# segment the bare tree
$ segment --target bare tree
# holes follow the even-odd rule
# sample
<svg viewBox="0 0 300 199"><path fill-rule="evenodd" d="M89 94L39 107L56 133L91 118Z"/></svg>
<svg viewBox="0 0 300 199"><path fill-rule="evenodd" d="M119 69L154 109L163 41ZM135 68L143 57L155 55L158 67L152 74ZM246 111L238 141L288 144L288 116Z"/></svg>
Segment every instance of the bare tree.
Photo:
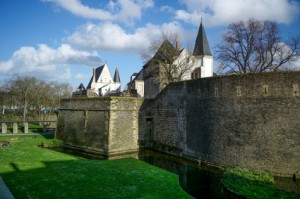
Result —
<svg viewBox="0 0 300 199"><path fill-rule="evenodd" d="M34 95L36 92L36 85L38 81L36 78L32 77L21 77L17 76L17 78L11 81L11 91L13 91L21 104L21 105L23 109L23 120L26 120L26 115L30 104L33 100L34 99Z"/></svg>
<svg viewBox="0 0 300 199"><path fill-rule="evenodd" d="M247 22L239 21L241 22L229 24L227 32L223 36L222 42L216 46L216 58L219 62L219 73L235 73L239 74L259 72L271 72L285 69L286 64L294 61L299 58L300 40L300 36L293 38L287 42L282 41L279 35L280 31L277 23L268 21L261 21L253 19L249 19Z"/></svg>
<svg viewBox="0 0 300 199"><path fill-rule="evenodd" d="M186 78L190 73L193 66L191 63L191 56L187 49L180 49L179 40L177 34L168 34L162 33L161 37L156 40L152 42L147 51L143 52L141 56L146 63L144 67L145 71L144 70L144 75L151 76L156 84L160 84L161 88L165 86L170 83L180 81Z"/></svg>
<svg viewBox="0 0 300 199"><path fill-rule="evenodd" d="M2 107L2 111L1 111L3 115L5 114L5 110L9 105L9 98L10 94L9 90L6 85L1 85L0 88L0 106Z"/></svg>
<svg viewBox="0 0 300 199"><path fill-rule="evenodd" d="M179 45L179 38L178 34L174 33L171 33L161 32L161 36L155 40L152 41L150 45L146 51L141 52L141 57L144 63L146 63L150 60L151 60L158 50L165 40L168 40L173 46ZM180 46L176 46L178 47Z"/></svg>
<svg viewBox="0 0 300 199"><path fill-rule="evenodd" d="M71 97L72 87L67 83L62 83L52 82L48 83L44 81L39 80L34 77L22 77L16 76L16 78L10 81L9 89L21 106L23 110L23 120L26 120L26 116L29 108L34 111L37 115L40 120L41 118L41 110L44 108L51 110L58 108L61 97L62 98Z"/></svg>
<svg viewBox="0 0 300 199"><path fill-rule="evenodd" d="M32 94L34 98L31 104L35 109L35 113L36 112L39 119L42 119L41 114L43 109L45 108L49 108L50 104L51 96L54 94L52 94L50 85L48 84L44 81L38 80L36 83L35 87L36 91L32 93Z"/></svg>
<svg viewBox="0 0 300 199"><path fill-rule="evenodd" d="M59 99L64 98L68 98L72 96L72 90L73 90L72 86L68 83L64 82L66 83L59 83L58 86Z"/></svg>
<svg viewBox="0 0 300 199"><path fill-rule="evenodd" d="M191 70L192 66L190 62L191 57L187 51L184 53L178 49L173 47L173 45L166 40L165 41L161 46L161 47L157 52L153 59L155 63L159 68L159 78L157 78L157 81L159 81L163 83L163 85L167 85L167 84L183 80L184 78L187 74Z"/></svg>

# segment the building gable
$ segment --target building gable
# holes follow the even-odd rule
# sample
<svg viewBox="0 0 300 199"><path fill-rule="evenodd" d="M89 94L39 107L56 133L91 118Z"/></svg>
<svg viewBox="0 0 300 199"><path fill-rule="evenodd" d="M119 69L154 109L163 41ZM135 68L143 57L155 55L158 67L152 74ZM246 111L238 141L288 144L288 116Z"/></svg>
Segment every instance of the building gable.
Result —
<svg viewBox="0 0 300 199"><path fill-rule="evenodd" d="M96 77L95 81L98 83L112 83L113 81L113 80L107 65L106 64L104 65L103 66L96 69Z"/></svg>

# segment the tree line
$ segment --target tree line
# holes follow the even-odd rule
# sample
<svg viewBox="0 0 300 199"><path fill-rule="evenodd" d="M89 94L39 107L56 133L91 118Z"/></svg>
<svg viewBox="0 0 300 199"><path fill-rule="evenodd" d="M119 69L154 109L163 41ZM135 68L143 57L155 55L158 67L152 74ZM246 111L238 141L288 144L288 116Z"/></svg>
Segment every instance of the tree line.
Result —
<svg viewBox="0 0 300 199"><path fill-rule="evenodd" d="M23 120L26 120L29 113L33 115L36 118L41 119L42 114L48 112L52 112L58 108L60 103L61 98L71 97L72 89L69 83L48 82L32 77L27 76L25 77L17 76L0 87L0 108L2 108L2 114L6 114L8 111L17 114L21 116Z"/></svg>

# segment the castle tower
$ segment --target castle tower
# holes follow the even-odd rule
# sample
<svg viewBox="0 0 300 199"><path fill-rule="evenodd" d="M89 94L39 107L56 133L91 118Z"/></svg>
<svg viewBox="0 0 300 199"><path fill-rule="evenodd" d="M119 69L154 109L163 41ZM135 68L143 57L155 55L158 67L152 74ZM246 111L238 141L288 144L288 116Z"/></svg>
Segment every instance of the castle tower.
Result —
<svg viewBox="0 0 300 199"><path fill-rule="evenodd" d="M118 68L116 68L113 80L115 83L120 83L121 82L120 79Z"/></svg>
<svg viewBox="0 0 300 199"><path fill-rule="evenodd" d="M213 57L211 53L208 41L206 35L203 23L202 22L202 18L201 21L198 33L196 40L194 49L193 54L194 57L199 60L199 63L197 65L198 70L200 66L201 75L201 79L203 77L212 77L213 75Z"/></svg>
<svg viewBox="0 0 300 199"><path fill-rule="evenodd" d="M119 72L117 67L114 74L113 83L114 81L114 91L112 92L121 92L121 82Z"/></svg>

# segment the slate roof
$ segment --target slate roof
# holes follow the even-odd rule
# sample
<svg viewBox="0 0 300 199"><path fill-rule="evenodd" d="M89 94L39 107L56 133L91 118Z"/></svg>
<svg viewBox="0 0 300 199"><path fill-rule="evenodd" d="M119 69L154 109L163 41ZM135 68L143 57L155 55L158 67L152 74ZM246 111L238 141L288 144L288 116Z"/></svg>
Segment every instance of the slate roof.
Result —
<svg viewBox="0 0 300 199"><path fill-rule="evenodd" d="M87 89L91 89L91 85L93 80L93 78L92 76L87 86Z"/></svg>
<svg viewBox="0 0 300 199"><path fill-rule="evenodd" d="M85 90L85 88L83 84L84 83L81 83L78 88L78 90Z"/></svg>
<svg viewBox="0 0 300 199"><path fill-rule="evenodd" d="M103 65L95 69L95 75L96 73L95 78L96 82L97 82L102 72L105 65ZM93 80L94 73L93 76L92 76L90 81L87 87L87 89L91 89L91 85Z"/></svg>
<svg viewBox="0 0 300 199"><path fill-rule="evenodd" d="M156 58L166 57L171 58L171 57L173 58L174 56L178 56L180 53L180 51L179 51L171 44L169 40L166 39L161 45L157 51L153 58L155 59Z"/></svg>
<svg viewBox="0 0 300 199"><path fill-rule="evenodd" d="M201 22L198 33L196 40L194 49L193 54L195 56L199 56L208 55L212 56L209 46L209 44L206 35L204 27L201 19Z"/></svg>
<svg viewBox="0 0 300 199"><path fill-rule="evenodd" d="M121 82L120 79L118 68L116 68L113 80L115 83L120 83Z"/></svg>
<svg viewBox="0 0 300 199"><path fill-rule="evenodd" d="M137 73L132 73L134 74L131 76L135 76L135 78L128 83L126 84L128 85L137 80L143 80L143 69L142 69Z"/></svg>
<svg viewBox="0 0 300 199"><path fill-rule="evenodd" d="M183 49L181 50L176 49L170 42L166 39L161 45L155 54L149 61L144 64L143 68L145 68L147 67L158 60L162 60L169 59L170 62L172 62L179 56Z"/></svg>

